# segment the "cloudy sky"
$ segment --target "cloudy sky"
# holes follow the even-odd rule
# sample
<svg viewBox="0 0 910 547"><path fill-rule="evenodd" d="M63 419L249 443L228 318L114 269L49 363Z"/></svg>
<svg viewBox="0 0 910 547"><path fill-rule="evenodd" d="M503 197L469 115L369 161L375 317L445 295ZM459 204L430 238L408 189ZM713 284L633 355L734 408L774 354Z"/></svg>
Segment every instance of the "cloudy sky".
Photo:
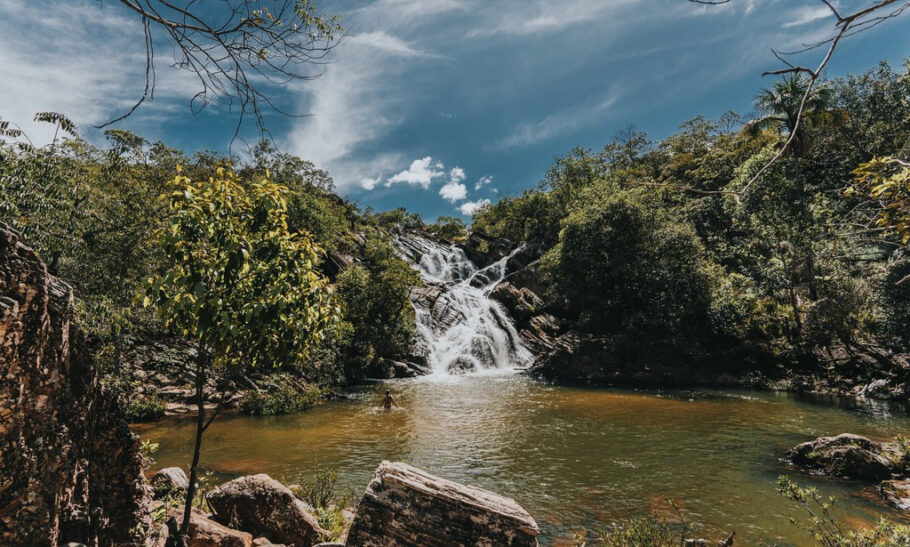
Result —
<svg viewBox="0 0 910 547"><path fill-rule="evenodd" d="M432 219L439 215L470 214L480 205L537 185L553 158L577 146L599 148L630 123L657 139L672 134L679 124L699 114L715 119L728 110L749 114L752 96L771 81L760 72L780 67L769 48L787 50L827 35L833 22L819 0L733 0L725 6L700 6L681 0L322 0L321 10L342 15L347 34L318 78L280 90L282 103L309 115L297 118L268 117L278 146L330 170L341 193L360 203L380 210L404 206ZM80 124L87 138L100 143L104 137L90 126L124 112L142 91L145 49L138 20L113 0L0 0L0 119L18 122L37 140L48 137L45 130L29 123L35 111L51 110L65 113ZM227 110L216 106L195 117L189 113L188 100L198 89L191 75L167 68L170 50L160 46L156 98L119 126L190 152L201 149L227 150L234 124ZM828 70L829 77L867 70L883 59L898 65L910 52L910 14L844 43ZM842 0L836 3L845 8L869 2Z"/></svg>

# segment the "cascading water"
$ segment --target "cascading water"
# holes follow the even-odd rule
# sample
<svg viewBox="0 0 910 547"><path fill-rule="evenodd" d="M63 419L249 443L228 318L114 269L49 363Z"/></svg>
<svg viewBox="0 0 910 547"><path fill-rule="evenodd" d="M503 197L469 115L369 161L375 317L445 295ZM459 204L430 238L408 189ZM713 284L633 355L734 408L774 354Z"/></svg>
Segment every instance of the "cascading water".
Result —
<svg viewBox="0 0 910 547"><path fill-rule="evenodd" d="M520 248L490 266L478 270L461 249L453 245L444 245L416 235L397 236L398 246L404 257L421 275L427 286L414 294L412 299L416 312L418 337L417 350L425 355L433 375L448 375L512 370L527 366L533 357L522 341L503 307L488 296L503 279L507 270L507 262Z"/></svg>

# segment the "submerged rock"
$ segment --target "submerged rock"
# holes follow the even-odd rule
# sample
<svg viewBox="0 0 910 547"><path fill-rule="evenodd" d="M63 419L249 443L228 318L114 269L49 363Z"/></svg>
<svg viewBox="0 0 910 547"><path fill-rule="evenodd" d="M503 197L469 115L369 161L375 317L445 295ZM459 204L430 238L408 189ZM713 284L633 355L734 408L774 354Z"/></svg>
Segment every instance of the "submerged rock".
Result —
<svg viewBox="0 0 910 547"><path fill-rule="evenodd" d="M230 528L210 519L198 509L192 508L187 537L187 547L251 547L253 538L249 533ZM168 510L168 527L171 536L176 536L183 521L184 506Z"/></svg>
<svg viewBox="0 0 910 547"><path fill-rule="evenodd" d="M308 507L286 487L266 474L259 474L239 478L223 484L207 494L206 499L215 512L214 518L218 521L245 530L257 536L266 537L275 542L305 546L313 545L329 535L320 527L316 520L308 511Z"/></svg>
<svg viewBox="0 0 910 547"><path fill-rule="evenodd" d="M910 511L910 479L902 480L886 480L879 485L879 492L888 504L897 509L905 511Z"/></svg>
<svg viewBox="0 0 910 547"><path fill-rule="evenodd" d="M379 546L472 545L494 545L537 546L538 527L533 518L514 500L474 487L463 485L433 476L419 469L400 462L392 463L385 461L379 466L360 503L346 543L362 547Z"/></svg>
<svg viewBox="0 0 910 547"><path fill-rule="evenodd" d="M890 478L892 474L897 471L895 463L890 458L890 453L883 444L858 435L846 433L831 437L822 437L798 445L789 451L787 456L794 464L816 470L828 475L868 481L880 481Z"/></svg>

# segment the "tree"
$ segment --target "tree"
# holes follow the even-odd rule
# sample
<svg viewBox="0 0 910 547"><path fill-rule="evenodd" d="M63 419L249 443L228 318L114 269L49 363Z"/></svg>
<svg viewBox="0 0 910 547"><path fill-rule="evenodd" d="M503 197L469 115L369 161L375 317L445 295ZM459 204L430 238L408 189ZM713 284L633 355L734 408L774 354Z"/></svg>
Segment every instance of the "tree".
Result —
<svg viewBox="0 0 910 547"><path fill-rule="evenodd" d="M792 140L787 152L794 157L802 157L811 146L810 129L814 126L833 124L844 116L829 109L833 94L830 88L815 88L810 91L808 79L799 74L790 74L783 77L770 88L763 89L755 99L756 108L763 116L747 124L747 129L754 135L769 128L778 129Z"/></svg>
<svg viewBox="0 0 910 547"><path fill-rule="evenodd" d="M910 164L893 157L875 158L859 166L853 173L858 177L854 187L848 190L849 194L860 193L870 200L878 204L877 224L897 235L903 244L910 243Z"/></svg>
<svg viewBox="0 0 910 547"><path fill-rule="evenodd" d="M198 346L195 362L195 395L197 403L196 436L183 522L180 530L181 538L187 534L193 498L196 492L197 471L203 434L217 415L217 408L206 421L204 390L210 369L233 370L240 368L270 367L300 361L340 312L327 279L315 271L321 251L306 233L291 233L287 227L286 188L266 179L244 185L231 171L219 168L216 177L197 183L180 173L174 180L171 193L166 195L170 205L170 216L155 234L166 260L163 269L146 280L143 305L154 307L165 324L179 335L195 340Z"/></svg>
<svg viewBox="0 0 910 547"><path fill-rule="evenodd" d="M131 114L147 99L154 96L156 81L156 46L160 47L162 39L169 41L174 53L173 67L194 73L201 88L192 98L190 105L194 114L219 98L227 99L232 111L236 107L240 113L234 135L239 131L245 115L253 115L260 131L265 133L264 110L268 108L284 113L276 101L280 95L272 86L316 78L320 74L308 72L308 65L321 63L336 42L336 36L343 31L338 17L327 17L320 15L313 0L223 0L217 3L192 0L118 0L121 4L139 16L144 31L146 55L145 84L139 99L126 113L99 126L103 127L124 119Z"/></svg>

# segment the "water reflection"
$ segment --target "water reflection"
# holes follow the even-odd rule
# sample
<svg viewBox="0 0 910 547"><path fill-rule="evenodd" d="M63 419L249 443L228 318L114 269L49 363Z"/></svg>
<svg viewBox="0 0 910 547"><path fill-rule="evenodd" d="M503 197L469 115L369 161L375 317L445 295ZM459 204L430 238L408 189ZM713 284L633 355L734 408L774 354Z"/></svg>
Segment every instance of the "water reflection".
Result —
<svg viewBox="0 0 910 547"><path fill-rule="evenodd" d="M854 483L824 480L787 470L779 458L787 448L815 436L849 431L883 439L910 430L910 421L900 409L868 403L850 411L822 401L769 393L704 391L660 392L556 388L513 376L465 378L442 382L426 379L392 382L359 389L351 400L330 403L293 416L266 418L227 416L215 422L206 435L202 465L224 477L263 471L285 481L310 473L316 465L339 470L345 488L360 494L381 459L403 460L450 479L483 487L515 498L537 518L549 542L583 528L597 528L617 520L645 514L668 514L667 496L679 502L690 520L704 524L697 533L720 536L735 528L743 544L754 544L763 539L794 538L794 530L787 520L794 508L776 493L773 482L783 471L820 488L823 494L838 496L853 522L873 522L881 512L895 517L870 490ZM157 466L184 465L191 459L192 423L168 421L136 428L141 435L161 443ZM389 386L403 410L384 411L377 408L385 388Z"/></svg>

